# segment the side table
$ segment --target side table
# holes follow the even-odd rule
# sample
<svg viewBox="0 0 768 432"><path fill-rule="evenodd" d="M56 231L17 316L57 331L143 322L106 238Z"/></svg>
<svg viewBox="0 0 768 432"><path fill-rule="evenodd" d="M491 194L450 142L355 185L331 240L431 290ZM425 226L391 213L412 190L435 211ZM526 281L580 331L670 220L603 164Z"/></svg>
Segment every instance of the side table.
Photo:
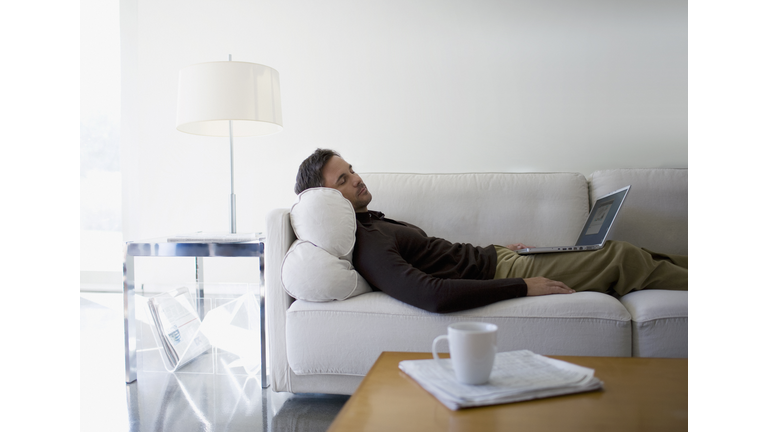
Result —
<svg viewBox="0 0 768 432"><path fill-rule="evenodd" d="M265 295L264 286L264 251L265 239L264 235L259 235L257 240L236 243L194 242L170 242L165 238L152 239L126 243L124 250L123 283L125 364L126 378L126 383L131 383L137 379L135 302L134 258L138 256L155 257L194 257L196 272L196 295L200 317L203 318L204 281L203 257L253 257L259 259L260 284L260 323L261 353L261 384L263 389L268 387L266 371Z"/></svg>

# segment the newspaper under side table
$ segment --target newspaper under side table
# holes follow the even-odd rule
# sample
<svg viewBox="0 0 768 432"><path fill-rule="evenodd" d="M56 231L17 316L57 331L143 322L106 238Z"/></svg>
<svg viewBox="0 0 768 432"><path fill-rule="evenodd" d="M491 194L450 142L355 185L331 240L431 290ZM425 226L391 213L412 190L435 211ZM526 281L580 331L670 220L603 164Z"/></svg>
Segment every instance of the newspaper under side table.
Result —
<svg viewBox="0 0 768 432"><path fill-rule="evenodd" d="M260 284L259 309L260 314L261 362L261 384L263 389L268 387L266 368L265 298L264 293L264 247L265 237L261 235L254 235L259 239L242 242L217 242L213 239L181 241L169 241L167 237L126 243L124 250L123 283L125 364L126 376L126 384L137 380L136 333L134 260L136 256L156 257L194 257L196 269L196 290L195 297L198 301L199 317L203 316L204 283L203 258L208 257L251 257L259 259Z"/></svg>

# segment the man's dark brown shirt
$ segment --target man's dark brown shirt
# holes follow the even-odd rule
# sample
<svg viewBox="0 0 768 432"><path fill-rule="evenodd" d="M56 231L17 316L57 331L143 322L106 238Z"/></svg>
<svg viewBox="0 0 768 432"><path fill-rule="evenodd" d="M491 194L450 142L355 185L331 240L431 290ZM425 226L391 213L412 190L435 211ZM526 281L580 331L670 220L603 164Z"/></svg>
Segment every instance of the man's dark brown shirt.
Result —
<svg viewBox="0 0 768 432"><path fill-rule="evenodd" d="M502 300L525 296L528 290L525 282L519 278L494 280L497 258L494 246L478 247L464 243L452 243L444 239L427 236L420 228L410 224L385 218L381 212L371 211L357 214L357 230L353 262L356 269L369 283L372 287L406 303L431 312L445 313L469 309L486 305Z"/></svg>

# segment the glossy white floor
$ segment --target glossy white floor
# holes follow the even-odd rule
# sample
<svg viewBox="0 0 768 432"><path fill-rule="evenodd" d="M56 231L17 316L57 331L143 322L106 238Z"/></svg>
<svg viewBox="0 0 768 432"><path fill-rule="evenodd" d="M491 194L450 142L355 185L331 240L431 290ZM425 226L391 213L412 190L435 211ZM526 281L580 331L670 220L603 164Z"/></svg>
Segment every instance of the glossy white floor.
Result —
<svg viewBox="0 0 768 432"><path fill-rule="evenodd" d="M275 393L270 389L262 390L258 379L242 374L217 372L213 373L180 372L173 374L154 367L140 366L137 381L129 385L124 384L122 312L122 295L118 293L81 293L80 308L80 381L81 431L315 431L325 431L349 396L315 395L295 395L287 393Z"/></svg>

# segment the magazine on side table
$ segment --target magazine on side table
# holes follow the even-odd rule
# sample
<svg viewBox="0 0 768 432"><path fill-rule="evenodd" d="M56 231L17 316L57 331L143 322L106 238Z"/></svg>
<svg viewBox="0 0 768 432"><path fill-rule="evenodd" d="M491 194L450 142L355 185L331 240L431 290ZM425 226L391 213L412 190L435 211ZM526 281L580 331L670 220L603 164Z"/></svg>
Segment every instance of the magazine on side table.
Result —
<svg viewBox="0 0 768 432"><path fill-rule="evenodd" d="M228 233L206 232L198 232L196 233L182 234L167 238L167 241L171 243L238 243L256 241L261 237L261 233Z"/></svg>

